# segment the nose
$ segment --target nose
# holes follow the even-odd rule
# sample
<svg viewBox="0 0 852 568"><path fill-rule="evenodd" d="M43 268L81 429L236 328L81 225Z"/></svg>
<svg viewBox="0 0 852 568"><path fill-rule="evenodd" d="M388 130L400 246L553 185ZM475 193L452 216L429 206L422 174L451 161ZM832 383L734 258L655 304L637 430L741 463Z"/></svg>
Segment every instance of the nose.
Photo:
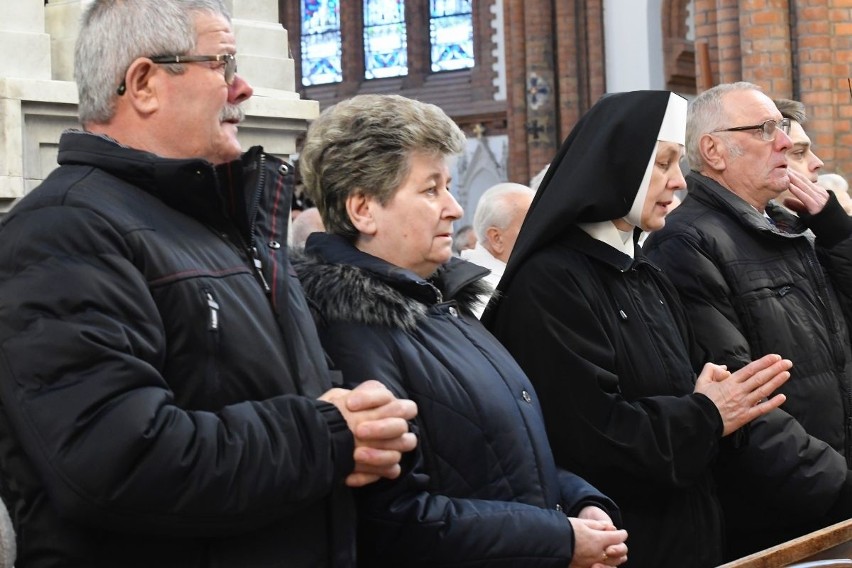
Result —
<svg viewBox="0 0 852 568"><path fill-rule="evenodd" d="M232 104L239 104L249 99L253 94L253 89L249 83L244 78L238 74L234 74L234 79L231 85L229 85L228 102Z"/></svg>
<svg viewBox="0 0 852 568"><path fill-rule="evenodd" d="M776 131L776 137L774 143L776 150L783 152L785 152L792 147L792 140L788 134L784 132L780 127Z"/></svg>
<svg viewBox="0 0 852 568"><path fill-rule="evenodd" d="M824 166L824 162L816 155L812 151L811 153L810 170L815 172L819 170Z"/></svg>
<svg viewBox="0 0 852 568"><path fill-rule="evenodd" d="M673 176L670 180L669 187L676 190L679 189L683 189L687 186L680 164L675 164L675 171Z"/></svg>
<svg viewBox="0 0 852 568"><path fill-rule="evenodd" d="M444 211L445 217L452 219L458 219L462 217L465 212L453 195L448 190L446 193L448 201L445 205Z"/></svg>

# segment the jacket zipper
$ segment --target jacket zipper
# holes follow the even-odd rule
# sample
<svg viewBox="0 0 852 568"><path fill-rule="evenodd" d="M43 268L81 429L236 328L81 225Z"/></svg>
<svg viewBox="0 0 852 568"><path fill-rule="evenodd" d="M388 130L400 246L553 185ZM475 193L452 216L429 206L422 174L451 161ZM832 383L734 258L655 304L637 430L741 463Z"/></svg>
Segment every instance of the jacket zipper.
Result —
<svg viewBox="0 0 852 568"><path fill-rule="evenodd" d="M263 187L264 187L266 174L265 165L266 160L265 155L261 153L258 159L258 165L259 169L258 180L248 212L250 220L250 224L247 238L242 235L238 235L244 249L247 252L255 278L258 282L267 296L271 296L272 290L268 282L263 273L263 264L260 258L255 242L255 232L257 220L257 212Z"/></svg>

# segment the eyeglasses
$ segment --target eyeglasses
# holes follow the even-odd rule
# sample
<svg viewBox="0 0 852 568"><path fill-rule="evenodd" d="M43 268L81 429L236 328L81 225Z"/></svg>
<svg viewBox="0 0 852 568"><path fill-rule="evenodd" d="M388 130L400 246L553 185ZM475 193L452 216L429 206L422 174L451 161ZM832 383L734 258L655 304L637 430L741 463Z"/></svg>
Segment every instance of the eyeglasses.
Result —
<svg viewBox="0 0 852 568"><path fill-rule="evenodd" d="M224 77L227 85L232 85L237 71L237 66L235 54L222 54L220 55L167 55L150 57L149 59L156 64L174 64L198 62L210 62L215 61L220 62L224 62Z"/></svg>
<svg viewBox="0 0 852 568"><path fill-rule="evenodd" d="M755 130L760 130L763 141L774 141L777 135L778 128L786 134L790 134L791 120L788 118L783 118L779 121L773 120L767 120L760 124L755 125L735 127L715 130L710 133L721 132L733 132Z"/></svg>

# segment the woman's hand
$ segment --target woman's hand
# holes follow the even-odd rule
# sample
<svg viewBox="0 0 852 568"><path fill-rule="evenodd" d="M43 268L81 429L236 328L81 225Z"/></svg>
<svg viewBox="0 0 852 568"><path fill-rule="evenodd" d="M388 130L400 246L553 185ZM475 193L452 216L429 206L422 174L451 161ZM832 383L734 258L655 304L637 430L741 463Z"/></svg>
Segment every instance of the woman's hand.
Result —
<svg viewBox="0 0 852 568"><path fill-rule="evenodd" d="M611 521L605 521L574 517L568 517L573 529L575 545L574 552L569 568L602 568L618 566L627 561L627 546L625 542L627 538L627 531L616 529ZM587 507L584 511L595 507Z"/></svg>
<svg viewBox="0 0 852 568"><path fill-rule="evenodd" d="M792 362L773 353L753 362L734 373L727 372L726 367L709 363L705 365L696 382L694 392L704 394L716 405L723 422L723 436L727 436L754 419L767 413L783 404L786 398L782 393L769 398L773 392L789 379Z"/></svg>

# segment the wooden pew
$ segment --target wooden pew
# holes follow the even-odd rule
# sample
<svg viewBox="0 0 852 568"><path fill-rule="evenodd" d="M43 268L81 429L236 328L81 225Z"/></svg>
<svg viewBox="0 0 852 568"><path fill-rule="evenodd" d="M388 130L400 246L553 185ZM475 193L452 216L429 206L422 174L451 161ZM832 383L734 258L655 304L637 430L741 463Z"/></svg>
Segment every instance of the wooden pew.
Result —
<svg viewBox="0 0 852 568"><path fill-rule="evenodd" d="M801 568L823 566L827 568L831 566L852 566L852 518L803 536L725 564L718 568L775 568L799 566ZM840 560L835 564L824 562L831 559L848 559L844 562Z"/></svg>

